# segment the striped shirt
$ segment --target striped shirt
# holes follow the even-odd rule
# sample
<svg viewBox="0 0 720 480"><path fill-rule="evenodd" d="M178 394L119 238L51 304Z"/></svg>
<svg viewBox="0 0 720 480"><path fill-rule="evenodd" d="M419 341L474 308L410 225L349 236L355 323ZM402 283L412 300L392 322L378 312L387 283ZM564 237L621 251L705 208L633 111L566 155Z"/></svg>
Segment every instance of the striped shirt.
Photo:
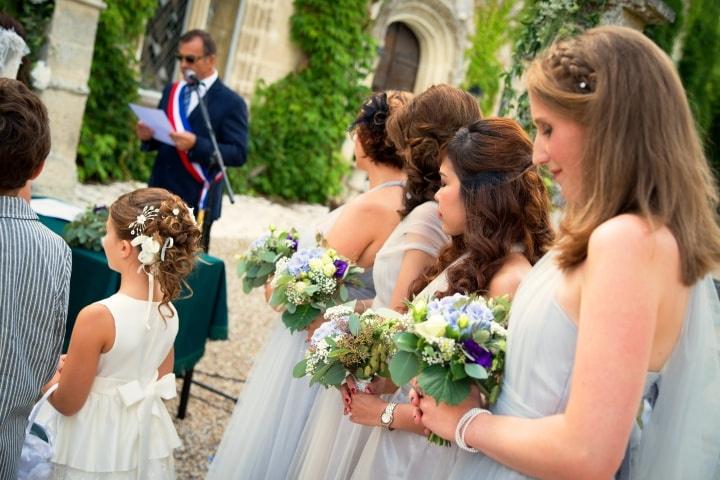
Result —
<svg viewBox="0 0 720 480"><path fill-rule="evenodd" d="M41 387L53 376L60 354L65 328L69 295L71 268L71 252L65 241L42 225L26 201L17 197L0 196L0 480L15 479L29 412L39 396Z"/></svg>

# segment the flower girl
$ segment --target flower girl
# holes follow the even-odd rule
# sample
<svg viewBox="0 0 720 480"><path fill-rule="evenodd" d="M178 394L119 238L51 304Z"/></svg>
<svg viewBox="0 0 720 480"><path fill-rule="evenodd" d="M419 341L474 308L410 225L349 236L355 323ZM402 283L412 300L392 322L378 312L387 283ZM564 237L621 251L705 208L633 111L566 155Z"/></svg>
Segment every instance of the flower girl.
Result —
<svg viewBox="0 0 720 480"><path fill-rule="evenodd" d="M58 388L48 399L53 408L46 411L48 426L55 436L53 460L54 478L71 479L119 479L174 478L173 449L181 444L162 400L176 396L175 378L172 372L174 355L173 345L178 329L178 315L171 301L179 296L183 282L194 266L194 257L199 251L200 234L192 214L180 198L163 189L145 188L121 196L110 207L106 234L102 242L110 268L121 274L120 290L110 297L85 307L77 317L67 355L62 358L57 373L43 389Z"/></svg>

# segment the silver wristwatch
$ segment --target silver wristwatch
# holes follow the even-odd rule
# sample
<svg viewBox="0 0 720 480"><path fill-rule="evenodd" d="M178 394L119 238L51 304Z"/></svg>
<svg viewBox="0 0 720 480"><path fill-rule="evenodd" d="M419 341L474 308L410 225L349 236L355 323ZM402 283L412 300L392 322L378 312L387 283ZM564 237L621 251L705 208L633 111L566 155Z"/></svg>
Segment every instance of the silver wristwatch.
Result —
<svg viewBox="0 0 720 480"><path fill-rule="evenodd" d="M380 417L380 421L381 425L385 427L389 430L394 430L390 427L394 420L394 411L398 404L391 402L386 407Z"/></svg>

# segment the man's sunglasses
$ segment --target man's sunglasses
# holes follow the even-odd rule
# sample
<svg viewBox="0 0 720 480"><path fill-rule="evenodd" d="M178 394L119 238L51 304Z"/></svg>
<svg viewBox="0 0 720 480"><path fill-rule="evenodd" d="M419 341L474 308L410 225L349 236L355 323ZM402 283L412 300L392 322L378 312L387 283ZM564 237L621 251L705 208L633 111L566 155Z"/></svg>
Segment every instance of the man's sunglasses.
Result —
<svg viewBox="0 0 720 480"><path fill-rule="evenodd" d="M204 58L204 54L203 56L188 55L184 56L180 54L176 54L175 57L180 63L184 60L189 64L193 64L198 60Z"/></svg>

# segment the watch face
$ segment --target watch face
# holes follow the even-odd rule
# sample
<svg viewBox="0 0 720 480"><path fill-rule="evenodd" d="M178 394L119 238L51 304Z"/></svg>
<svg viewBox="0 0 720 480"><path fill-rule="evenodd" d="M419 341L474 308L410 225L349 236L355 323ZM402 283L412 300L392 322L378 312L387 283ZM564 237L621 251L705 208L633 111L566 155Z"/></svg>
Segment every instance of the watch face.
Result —
<svg viewBox="0 0 720 480"><path fill-rule="evenodd" d="M383 413L381 416L381 422L384 424L388 424L390 423L392 418L391 418L390 414L386 413Z"/></svg>

